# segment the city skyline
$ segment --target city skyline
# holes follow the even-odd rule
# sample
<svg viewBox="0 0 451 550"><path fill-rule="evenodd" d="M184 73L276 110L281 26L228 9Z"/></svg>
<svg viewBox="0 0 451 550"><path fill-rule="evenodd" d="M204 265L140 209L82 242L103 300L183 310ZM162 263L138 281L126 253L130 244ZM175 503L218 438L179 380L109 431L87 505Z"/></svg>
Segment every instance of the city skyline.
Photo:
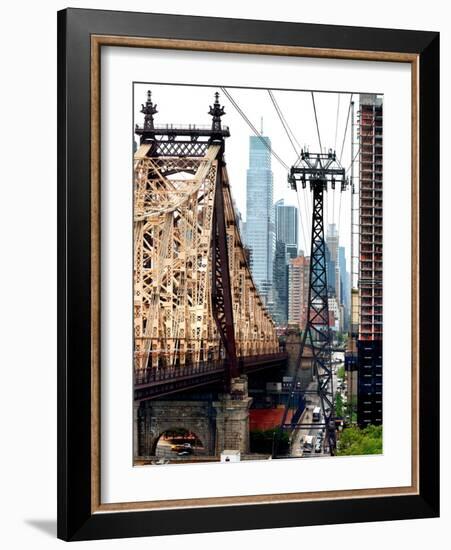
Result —
<svg viewBox="0 0 451 550"><path fill-rule="evenodd" d="M298 245L299 210L294 206L285 204L284 198L273 202L273 177L271 159L271 142L269 136L249 136L249 166L247 170L246 187L247 204L245 232L242 239L249 250L250 266L253 277L262 298L276 324L282 326L297 324L301 330L305 327L308 293L304 289L309 277L309 251L302 251ZM349 277L346 267L345 247L340 245L340 236L335 222L325 225L325 240L326 268L330 310L329 315L330 327L337 332L347 331L349 327L351 287L348 283ZM237 212L237 218L241 221L241 213Z"/></svg>
<svg viewBox="0 0 451 550"><path fill-rule="evenodd" d="M247 207L246 218L250 221L243 224L241 211L237 210L236 214L239 227L245 229L242 233L243 242L249 250L249 261L252 274L263 300L277 326L285 326L289 324L298 324L300 329L304 328L306 320L305 314L308 300L308 292L304 291L305 281L308 285L309 267L309 250L305 251L298 247L299 211L297 207L285 204L285 199L273 200L273 178L271 158L271 141L269 136L249 136L249 165L246 182ZM350 327L350 315L351 295L350 274L347 270L346 248L340 244L340 237L336 223L325 224L325 246L327 281L329 296L329 309L330 327L337 332L348 331Z"/></svg>
<svg viewBox="0 0 451 550"><path fill-rule="evenodd" d="M246 220L242 237L245 244L249 251L249 262L253 277L262 298L277 326L297 324L302 331L306 322L305 314L308 302L308 294L305 290L309 275L309 250L304 251L299 248L299 209L292 205L286 205L284 198L273 202L273 180L271 146L270 136L261 135L249 137L249 164L246 181ZM329 321L331 329L338 332L349 331L351 288L348 283L350 276L346 268L346 248L340 245L340 236L336 223L325 223L325 241L326 267L329 297ZM238 210L237 219L242 220L242 215Z"/></svg>
<svg viewBox="0 0 451 550"><path fill-rule="evenodd" d="M134 122L141 121L140 109L142 100L150 86L158 111L155 117L156 123L178 122L182 124L208 124L208 106L215 91L220 92L220 102L226 108L222 123L230 127L231 139L226 141L225 154L233 198L245 224L247 207L246 181L248 165L248 140L254 134L236 111L219 86L213 87L135 83ZM267 90L248 88L229 88L230 93L250 119L256 129L261 130L271 141L272 150L286 163L285 167L272 156L271 163L273 174L273 202L283 199L286 205L295 206L299 210L298 239L299 246L307 255L310 251L309 242L311 230L312 197L309 189L300 189L298 198L287 182L288 168L295 162L297 157L272 104ZM315 100L323 149L336 148L338 157L342 156L342 164L350 175L349 167L351 163L350 138L351 125L348 116L351 94L346 92L316 91ZM312 153L319 150L317 129L313 113L311 91L275 90L274 94L285 115L289 114L290 127L299 146L308 148ZM350 226L345 222L350 218L350 195L345 192L340 200L339 192L327 193L325 204L325 225L340 222L342 242L346 250L346 259L350 264ZM193 121L193 112L200 113ZM358 94L352 100L358 102Z"/></svg>

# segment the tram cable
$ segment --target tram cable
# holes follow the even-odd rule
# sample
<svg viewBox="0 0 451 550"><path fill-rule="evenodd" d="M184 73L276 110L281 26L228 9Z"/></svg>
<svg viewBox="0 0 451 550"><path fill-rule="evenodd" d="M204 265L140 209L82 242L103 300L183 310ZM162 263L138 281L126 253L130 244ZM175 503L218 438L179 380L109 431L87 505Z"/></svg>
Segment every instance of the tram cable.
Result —
<svg viewBox="0 0 451 550"><path fill-rule="evenodd" d="M269 144L258 131L249 119L244 112L233 98L230 93L225 87L221 87L221 89L233 106L237 111L256 136L260 138L261 141L278 162L281 164L284 169L288 171L289 167L273 149Z"/></svg>

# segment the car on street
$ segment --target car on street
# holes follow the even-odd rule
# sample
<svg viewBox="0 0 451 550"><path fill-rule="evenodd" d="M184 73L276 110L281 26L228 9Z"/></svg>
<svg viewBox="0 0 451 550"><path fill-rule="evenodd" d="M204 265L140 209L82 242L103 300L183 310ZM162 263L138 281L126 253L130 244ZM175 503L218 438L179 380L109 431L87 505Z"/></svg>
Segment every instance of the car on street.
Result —
<svg viewBox="0 0 451 550"><path fill-rule="evenodd" d="M313 422L319 422L321 418L321 408L318 406L316 406L313 410L312 414L312 418Z"/></svg>
<svg viewBox="0 0 451 550"><path fill-rule="evenodd" d="M192 450L186 449L185 449L178 452L177 451L177 456L182 457L184 456L188 456L192 454Z"/></svg>

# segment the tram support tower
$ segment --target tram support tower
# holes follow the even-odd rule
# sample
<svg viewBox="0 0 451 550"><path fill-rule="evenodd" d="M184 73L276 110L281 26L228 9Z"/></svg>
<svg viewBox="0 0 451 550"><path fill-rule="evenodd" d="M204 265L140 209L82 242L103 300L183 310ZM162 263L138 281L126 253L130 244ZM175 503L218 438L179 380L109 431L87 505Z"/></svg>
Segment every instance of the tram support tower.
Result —
<svg viewBox="0 0 451 550"><path fill-rule="evenodd" d="M335 407L331 360L331 333L329 323L329 315L326 264L324 230L324 193L330 189L334 191L337 184L343 192L346 188L345 171L337 159L334 151L312 154L302 149L298 163L290 169L288 180L291 186L296 192L299 182L305 189L308 182L313 195L312 230L307 318L298 361L300 367L306 343L311 346L313 358L313 370L317 383L317 393L320 399L326 433L330 454L334 456L336 449ZM298 429L302 424L298 425L305 403L304 395L297 390L297 377L295 375L282 422L282 428ZM296 410L287 424L288 411L292 408Z"/></svg>

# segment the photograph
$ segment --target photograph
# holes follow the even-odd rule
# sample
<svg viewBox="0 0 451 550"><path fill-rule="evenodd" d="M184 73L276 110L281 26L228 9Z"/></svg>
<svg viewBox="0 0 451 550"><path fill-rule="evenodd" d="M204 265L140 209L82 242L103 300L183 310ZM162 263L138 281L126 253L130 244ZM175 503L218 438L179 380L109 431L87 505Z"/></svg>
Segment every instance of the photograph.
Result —
<svg viewBox="0 0 451 550"><path fill-rule="evenodd" d="M133 263L129 269L133 282L133 348L127 368L133 376L133 466L146 466L216 462L225 464L246 461L336 457L383 454L383 94L374 91L253 88L134 81L133 85L133 118L130 122L130 183L133 187Z"/></svg>

